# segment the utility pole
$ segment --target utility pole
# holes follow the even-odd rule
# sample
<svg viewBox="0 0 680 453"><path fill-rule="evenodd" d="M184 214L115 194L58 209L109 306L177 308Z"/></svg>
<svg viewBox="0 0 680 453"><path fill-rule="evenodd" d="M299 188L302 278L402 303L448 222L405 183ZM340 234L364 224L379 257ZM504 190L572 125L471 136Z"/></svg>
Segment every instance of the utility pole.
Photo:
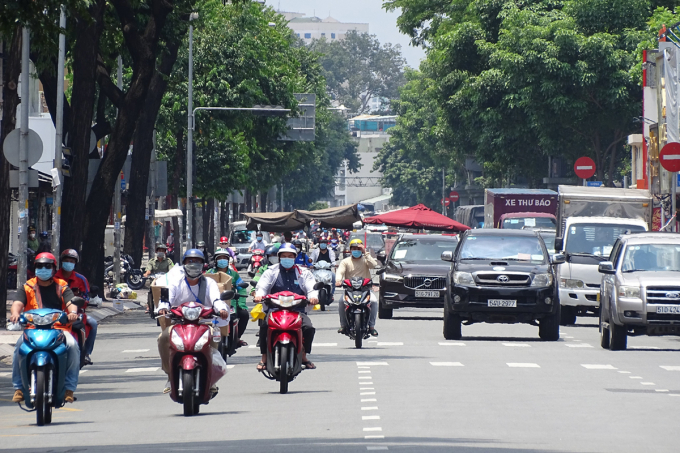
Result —
<svg viewBox="0 0 680 453"><path fill-rule="evenodd" d="M115 182L114 207L114 253L113 257L114 263L114 285L120 284L120 256L121 234L121 183L120 172ZM117 85L119 89L122 89L122 57L118 55Z"/></svg>
<svg viewBox="0 0 680 453"><path fill-rule="evenodd" d="M55 173L60 179L59 184L55 187L54 194L52 214L52 249L56 257L60 252L61 209L63 188L63 178L61 174L63 147L63 119L64 85L65 43L65 37L64 33L59 33L59 47L57 71L57 89L56 93L57 102L55 127L56 125L55 146L55 158L54 165ZM60 29L65 29L66 25L66 20L65 7L62 5L60 9Z"/></svg>
<svg viewBox="0 0 680 453"><path fill-rule="evenodd" d="M445 201L445 193L446 189L445 180L445 170L446 169L442 168L442 213L443 215L447 215L447 209Z"/></svg>
<svg viewBox="0 0 680 453"><path fill-rule="evenodd" d="M149 256L149 260L155 255L155 251L157 239L155 232L155 201L156 195L155 195L157 183L157 166L156 143L156 129L154 129L152 137L153 149L152 148L150 167L150 178L151 186L150 195L148 198L148 216L150 232L149 233L151 244L148 244Z"/></svg>
<svg viewBox="0 0 680 453"><path fill-rule="evenodd" d="M198 12L192 12L189 19L190 23L189 30L189 57L188 80L188 129L187 152L186 162L187 172L187 206L186 210L187 214L186 231L187 249L193 248L193 230L192 226L193 222L192 183L193 163L193 106L193 90L192 86L193 80L193 28L192 21L198 18Z"/></svg>
<svg viewBox="0 0 680 453"><path fill-rule="evenodd" d="M28 142L29 126L28 122L29 116L29 77L30 31L28 27L23 27L22 32L22 59L21 82L21 116L20 133L19 156L19 231L20 235L19 242L18 276L17 288L21 288L25 282L27 274L27 265L26 252L27 248L28 208Z"/></svg>

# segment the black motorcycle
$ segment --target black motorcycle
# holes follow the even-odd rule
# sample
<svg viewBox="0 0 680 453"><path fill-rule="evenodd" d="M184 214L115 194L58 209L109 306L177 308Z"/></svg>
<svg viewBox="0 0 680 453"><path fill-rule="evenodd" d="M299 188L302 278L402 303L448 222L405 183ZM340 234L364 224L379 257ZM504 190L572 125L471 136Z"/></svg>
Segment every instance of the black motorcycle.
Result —
<svg viewBox="0 0 680 453"><path fill-rule="evenodd" d="M239 343L238 331L239 319L235 310L230 314L230 326L229 335L221 338L220 344L218 346L218 350L225 361L227 363L227 358L236 353L236 349L238 349L238 341ZM233 299L236 303L239 298L245 298L248 296L235 293ZM250 285L244 282L237 285L237 288L246 288Z"/></svg>
<svg viewBox="0 0 680 453"><path fill-rule="evenodd" d="M125 282L131 290L140 290L144 285L145 280L141 269L134 269L134 260L130 255L121 253L120 258L120 273L124 282ZM107 256L105 259L105 263L104 282L110 286L114 286L114 265L112 256Z"/></svg>
<svg viewBox="0 0 680 453"><path fill-rule="evenodd" d="M368 326L370 315L370 303L371 289L373 284L370 278L353 277L353 278L344 280L342 285L345 290L343 307L345 311L347 322L347 335L355 341L356 348L362 348L363 340L370 337Z"/></svg>

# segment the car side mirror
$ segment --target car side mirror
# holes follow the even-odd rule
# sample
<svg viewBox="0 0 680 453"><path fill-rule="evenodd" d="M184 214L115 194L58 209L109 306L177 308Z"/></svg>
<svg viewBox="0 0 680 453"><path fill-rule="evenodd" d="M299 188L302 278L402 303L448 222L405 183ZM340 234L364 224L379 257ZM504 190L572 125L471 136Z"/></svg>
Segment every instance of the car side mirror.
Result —
<svg viewBox="0 0 680 453"><path fill-rule="evenodd" d="M221 300L225 301L232 300L234 297L235 296L235 292L232 290L228 290L221 293L220 298Z"/></svg>
<svg viewBox="0 0 680 453"><path fill-rule="evenodd" d="M552 255L551 259L551 263L555 265L560 264L562 264L566 262L566 257L564 254L558 253L560 254L556 254Z"/></svg>
<svg viewBox="0 0 680 453"><path fill-rule="evenodd" d="M385 251L380 251L377 255L377 259L382 263L384 264L386 260L386 256Z"/></svg>
<svg viewBox="0 0 680 453"><path fill-rule="evenodd" d="M386 268L381 268L376 271L376 275L381 275L385 273L386 272Z"/></svg>
<svg viewBox="0 0 680 453"><path fill-rule="evenodd" d="M600 262L598 268L598 272L604 274L615 274L615 270L612 262L610 261L602 261L604 262Z"/></svg>
<svg viewBox="0 0 680 453"><path fill-rule="evenodd" d="M81 297L77 296L71 299L70 303L74 304L76 306L80 309L84 308L85 304L85 300Z"/></svg>
<svg viewBox="0 0 680 453"><path fill-rule="evenodd" d="M451 262L453 261L453 251L443 251L441 255L441 260Z"/></svg>
<svg viewBox="0 0 680 453"><path fill-rule="evenodd" d="M556 237L554 243L554 247L555 251L561 252L563 250L564 242L564 238L562 237Z"/></svg>

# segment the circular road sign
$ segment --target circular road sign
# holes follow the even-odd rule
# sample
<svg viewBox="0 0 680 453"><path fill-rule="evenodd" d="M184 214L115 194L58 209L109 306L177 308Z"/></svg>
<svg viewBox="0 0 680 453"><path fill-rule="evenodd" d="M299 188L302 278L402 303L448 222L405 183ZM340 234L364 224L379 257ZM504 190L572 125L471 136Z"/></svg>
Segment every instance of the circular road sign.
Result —
<svg viewBox="0 0 680 453"><path fill-rule="evenodd" d="M448 198L443 198L441 201L442 205L449 206L450 204L450 199Z"/></svg>
<svg viewBox="0 0 680 453"><path fill-rule="evenodd" d="M8 162L16 167L19 167L19 156L20 136L21 134L20 129L15 129L7 135L3 144L3 153ZM28 135L28 168L38 162L42 156L43 152L43 144L39 135L33 130L29 128Z"/></svg>
<svg viewBox="0 0 680 453"><path fill-rule="evenodd" d="M451 202L456 202L459 200L459 196L458 192L454 191L453 191L449 193L449 198Z"/></svg>
<svg viewBox="0 0 680 453"><path fill-rule="evenodd" d="M578 177L583 179L587 179L593 176L596 171L596 167L595 163L591 158L587 157L581 157L576 160L574 165L574 169L575 173Z"/></svg>
<svg viewBox="0 0 680 453"><path fill-rule="evenodd" d="M660 162L664 169L670 172L676 172L680 171L680 143L673 142L665 145L662 149L659 155Z"/></svg>

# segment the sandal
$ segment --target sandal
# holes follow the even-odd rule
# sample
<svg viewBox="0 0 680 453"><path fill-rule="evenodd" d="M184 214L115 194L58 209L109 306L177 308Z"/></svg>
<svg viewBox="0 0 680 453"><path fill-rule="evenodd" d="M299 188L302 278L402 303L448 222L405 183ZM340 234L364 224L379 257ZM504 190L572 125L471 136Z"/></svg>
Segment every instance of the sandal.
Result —
<svg viewBox="0 0 680 453"><path fill-rule="evenodd" d="M316 367L312 362L308 360L309 361L302 362L302 365L304 365L305 369L316 369Z"/></svg>
<svg viewBox="0 0 680 453"><path fill-rule="evenodd" d="M266 370L266 363L261 361L260 361L256 367L259 372L264 372L262 371Z"/></svg>

